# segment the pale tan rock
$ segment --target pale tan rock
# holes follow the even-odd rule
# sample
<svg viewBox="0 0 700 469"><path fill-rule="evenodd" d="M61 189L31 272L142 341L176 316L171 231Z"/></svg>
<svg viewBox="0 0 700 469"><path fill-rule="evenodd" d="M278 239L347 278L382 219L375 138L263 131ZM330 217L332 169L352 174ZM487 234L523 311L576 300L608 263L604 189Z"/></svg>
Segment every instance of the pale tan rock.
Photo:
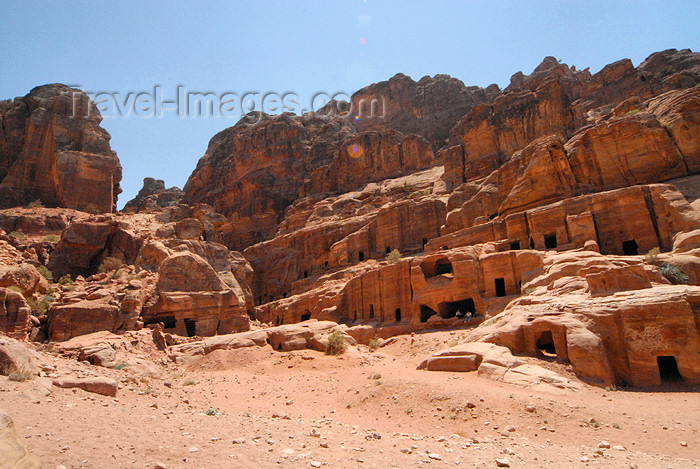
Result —
<svg viewBox="0 0 700 469"><path fill-rule="evenodd" d="M5 410L0 410L0 455L3 455L0 459L0 469L39 469L43 467L41 463L20 441L15 432L15 426L9 414Z"/></svg>
<svg viewBox="0 0 700 469"><path fill-rule="evenodd" d="M116 396L118 388L118 382L112 378L102 377L90 377L86 378L66 377L52 379L52 384L60 388L79 388L91 393L94 393L112 397Z"/></svg>

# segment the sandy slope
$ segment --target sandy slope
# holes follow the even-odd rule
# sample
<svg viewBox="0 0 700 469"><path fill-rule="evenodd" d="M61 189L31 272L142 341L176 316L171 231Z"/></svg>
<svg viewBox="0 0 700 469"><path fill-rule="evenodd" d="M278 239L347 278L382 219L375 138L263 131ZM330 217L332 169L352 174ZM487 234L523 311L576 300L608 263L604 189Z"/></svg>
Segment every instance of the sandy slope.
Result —
<svg viewBox="0 0 700 469"><path fill-rule="evenodd" d="M41 396L34 381L19 383L0 377L0 405L14 417L19 435L49 469L61 465L71 468L156 467L157 462L168 468L322 467L335 468L376 467L497 467L496 459L507 459L510 467L599 467L680 468L700 466L700 394L696 390L608 391L583 385L579 390L564 390L545 385L528 388L483 379L473 374L418 371L416 367L423 358L461 335L457 332L439 332L403 337L374 353L352 349L340 358L311 351L280 353L267 348L215 352L183 368L153 356L162 376L151 379L142 372L97 368L53 355L46 359L57 367L57 373L81 374L92 371L126 380L116 399L76 390L54 388L51 396ZM547 364L563 374L569 373L563 365ZM598 449L602 440L609 442L611 449ZM205 415L207 408L215 410L217 415Z"/></svg>

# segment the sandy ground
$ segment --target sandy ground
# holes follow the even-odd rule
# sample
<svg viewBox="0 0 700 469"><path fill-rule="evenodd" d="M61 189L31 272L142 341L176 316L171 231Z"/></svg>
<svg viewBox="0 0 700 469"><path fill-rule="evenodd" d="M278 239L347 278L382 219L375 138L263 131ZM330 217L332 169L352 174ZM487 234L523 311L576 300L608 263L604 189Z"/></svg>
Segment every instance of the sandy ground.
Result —
<svg viewBox="0 0 700 469"><path fill-rule="evenodd" d="M48 469L62 465L68 468L208 468L325 467L329 468L498 467L498 461L511 467L550 467L683 468L700 466L700 395L697 388L610 391L581 384L578 390L560 389L545 385L529 388L479 378L476 374L418 371L415 367L432 352L460 337L459 332L439 332L403 337L371 354L363 347L334 358L315 351L277 352L268 347L215 352L185 367L152 356L161 376L152 378L124 370L97 368L64 358L49 356L58 374L93 372L125 380L115 399L79 390L54 388L49 396L38 394L36 381L14 382L0 376L0 407L10 411L21 439ZM563 374L571 376L564 364L546 364ZM599 448L603 441L610 447Z"/></svg>

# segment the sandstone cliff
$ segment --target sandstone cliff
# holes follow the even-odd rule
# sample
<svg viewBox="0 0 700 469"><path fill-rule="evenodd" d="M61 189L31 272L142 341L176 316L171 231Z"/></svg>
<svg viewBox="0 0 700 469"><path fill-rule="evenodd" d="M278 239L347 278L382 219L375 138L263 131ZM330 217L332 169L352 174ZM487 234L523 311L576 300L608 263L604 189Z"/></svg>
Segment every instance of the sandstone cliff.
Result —
<svg viewBox="0 0 700 469"><path fill-rule="evenodd" d="M115 209L117 196L120 192L121 168L118 158L109 145L110 135L99 126L102 119L96 107L82 91L57 84L35 87L28 95L16 99L8 109L0 112L0 208L26 205L39 200L44 206L73 208L94 212L110 212Z"/></svg>

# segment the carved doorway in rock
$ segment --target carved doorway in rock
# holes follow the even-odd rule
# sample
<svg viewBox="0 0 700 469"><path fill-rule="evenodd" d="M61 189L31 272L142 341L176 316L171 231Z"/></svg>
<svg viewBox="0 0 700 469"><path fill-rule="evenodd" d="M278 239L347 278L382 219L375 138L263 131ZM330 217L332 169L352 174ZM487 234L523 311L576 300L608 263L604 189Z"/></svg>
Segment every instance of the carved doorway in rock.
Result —
<svg viewBox="0 0 700 469"><path fill-rule="evenodd" d="M675 382L682 381L682 377L679 371L676 360L675 356L658 356L657 361L660 377L662 382Z"/></svg>
<svg viewBox="0 0 700 469"><path fill-rule="evenodd" d="M188 337L192 337L196 335L196 321L192 319L187 319L187 317L184 321L185 326Z"/></svg>
<svg viewBox="0 0 700 469"><path fill-rule="evenodd" d="M552 358L556 358L557 354L556 348L554 342L552 333L549 329L541 332L536 342L536 347L540 354L545 357Z"/></svg>

